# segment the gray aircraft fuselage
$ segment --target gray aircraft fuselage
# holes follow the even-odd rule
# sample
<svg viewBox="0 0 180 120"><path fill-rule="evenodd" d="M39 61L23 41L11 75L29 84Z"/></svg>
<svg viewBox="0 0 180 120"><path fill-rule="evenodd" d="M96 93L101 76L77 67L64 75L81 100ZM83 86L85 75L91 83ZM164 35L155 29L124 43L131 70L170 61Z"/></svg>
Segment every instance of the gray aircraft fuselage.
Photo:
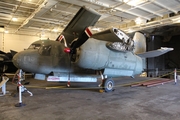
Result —
<svg viewBox="0 0 180 120"><path fill-rule="evenodd" d="M64 50L64 43L58 42L59 41L44 40L40 40L33 43L31 45L28 49L20 52L16 54L13 58L13 62L16 67L28 72L43 74L58 73L66 73L70 71L71 72L75 74L78 73L83 73L87 70L102 70L104 75L111 76L109 77L120 76L133 76L137 74L140 74L143 70L143 66L142 59L138 56L134 54L131 52L121 52L113 51L107 48L106 45L107 42L94 39L95 38L89 38L81 47L77 49L75 56L76 56L76 60L72 62L71 63L71 68L70 66L70 62L69 53L65 53Z"/></svg>

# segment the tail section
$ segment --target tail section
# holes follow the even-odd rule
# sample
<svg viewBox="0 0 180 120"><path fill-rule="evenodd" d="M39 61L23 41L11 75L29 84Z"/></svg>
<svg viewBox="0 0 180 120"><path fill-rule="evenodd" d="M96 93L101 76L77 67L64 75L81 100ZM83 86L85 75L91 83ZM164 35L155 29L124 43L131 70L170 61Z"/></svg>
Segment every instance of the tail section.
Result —
<svg viewBox="0 0 180 120"><path fill-rule="evenodd" d="M134 52L134 53L143 58L147 58L156 57L164 54L168 52L173 50L173 48L162 47L159 49L151 51L146 52L146 40L145 36L141 33L140 32L136 32L133 38L134 42L134 47L135 45Z"/></svg>

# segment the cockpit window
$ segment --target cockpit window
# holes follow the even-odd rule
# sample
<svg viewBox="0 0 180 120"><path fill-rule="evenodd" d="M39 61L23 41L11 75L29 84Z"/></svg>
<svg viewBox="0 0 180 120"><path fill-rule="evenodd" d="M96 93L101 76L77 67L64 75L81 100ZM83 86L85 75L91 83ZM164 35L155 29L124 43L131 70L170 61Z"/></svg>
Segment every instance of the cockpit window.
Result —
<svg viewBox="0 0 180 120"><path fill-rule="evenodd" d="M51 51L51 45L47 45L49 46L44 46L40 47L39 52L40 54L45 56L49 56Z"/></svg>
<svg viewBox="0 0 180 120"><path fill-rule="evenodd" d="M41 45L42 44L31 44L28 49L39 49Z"/></svg>

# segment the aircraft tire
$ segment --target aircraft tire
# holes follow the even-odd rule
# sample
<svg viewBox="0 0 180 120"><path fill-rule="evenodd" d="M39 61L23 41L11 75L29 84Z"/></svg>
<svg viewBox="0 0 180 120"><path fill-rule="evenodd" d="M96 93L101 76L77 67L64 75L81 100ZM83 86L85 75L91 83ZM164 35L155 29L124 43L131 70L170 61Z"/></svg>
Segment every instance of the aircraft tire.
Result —
<svg viewBox="0 0 180 120"><path fill-rule="evenodd" d="M114 81L111 79L106 79L104 82L104 83L103 87L105 92L109 92L114 91Z"/></svg>

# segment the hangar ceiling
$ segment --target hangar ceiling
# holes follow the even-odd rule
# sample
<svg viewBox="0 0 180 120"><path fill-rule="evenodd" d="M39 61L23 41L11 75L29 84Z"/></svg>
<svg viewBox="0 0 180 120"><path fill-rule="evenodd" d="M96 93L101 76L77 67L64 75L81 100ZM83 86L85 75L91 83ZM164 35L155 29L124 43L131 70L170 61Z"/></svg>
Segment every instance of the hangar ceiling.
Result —
<svg viewBox="0 0 180 120"><path fill-rule="evenodd" d="M92 29L94 33L95 32L104 30L113 27L119 28L127 32L130 32L149 29L153 30L158 27L170 25L177 26L180 20L180 0L0 0L0 24L1 32L6 32L18 34L33 35L37 36L42 35L46 33L55 33L59 34L66 26L68 23L80 8L82 6L87 6L92 8L99 12L102 15L100 19Z"/></svg>

